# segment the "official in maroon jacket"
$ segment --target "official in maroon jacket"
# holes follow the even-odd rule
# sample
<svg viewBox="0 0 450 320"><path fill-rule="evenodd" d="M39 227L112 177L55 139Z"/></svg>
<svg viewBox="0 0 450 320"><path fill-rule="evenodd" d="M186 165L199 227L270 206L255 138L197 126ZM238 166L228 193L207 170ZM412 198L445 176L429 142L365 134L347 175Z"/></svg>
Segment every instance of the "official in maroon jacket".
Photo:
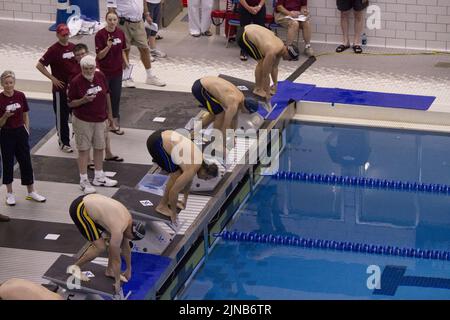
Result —
<svg viewBox="0 0 450 320"><path fill-rule="evenodd" d="M14 89L15 85L15 74L11 71L4 71L0 78L4 91L0 93L0 144L2 156L3 172L3 183L7 188L7 192L6 203L11 206L16 205L16 200L13 192L12 185L14 178L14 159L18 161L20 168L21 180L22 184L27 186L28 193L27 200L33 200L39 202L45 202L46 198L38 194L34 189L34 180L30 152L29 140L30 126L28 113L29 109L25 94Z"/></svg>
<svg viewBox="0 0 450 320"><path fill-rule="evenodd" d="M81 59L80 64L82 72L71 80L68 90L68 97L69 105L73 110L72 124L75 135L75 139L78 151L78 163L80 175L80 188L87 194L96 192L95 188L90 184L87 174L87 168L90 148L94 148L94 155L95 177L93 181L93 185L111 187L117 185L117 181L108 178L103 171L103 155L106 144L105 137L105 131L108 125L106 120L112 122L111 104L110 100L109 91L104 74L100 71L96 71L96 62L94 57L90 56L86 56Z"/></svg>
<svg viewBox="0 0 450 320"><path fill-rule="evenodd" d="M77 73L77 63L74 58L73 49L75 45L69 41L69 28L64 24L59 24L56 30L56 34L58 41L50 47L37 63L36 68L45 76L52 81L53 89L53 106L56 117L56 123L59 139L59 146L63 152L71 153L73 150L70 146L70 133L68 123L70 110L67 104L67 97L66 93L69 80ZM51 73L45 68L50 65Z"/></svg>

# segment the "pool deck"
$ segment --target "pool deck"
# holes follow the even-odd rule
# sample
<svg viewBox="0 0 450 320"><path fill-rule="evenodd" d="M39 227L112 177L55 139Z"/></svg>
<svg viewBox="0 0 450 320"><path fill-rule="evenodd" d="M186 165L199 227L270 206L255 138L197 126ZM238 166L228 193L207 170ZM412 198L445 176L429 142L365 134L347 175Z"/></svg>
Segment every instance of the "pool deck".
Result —
<svg viewBox="0 0 450 320"><path fill-rule="evenodd" d="M324 87L432 96L437 97L428 111L417 111L377 108L369 111L353 106L339 106L333 109L325 105L319 106L304 102L298 103L296 119L310 121L393 127L444 132L450 132L450 68L438 66L450 63L450 54L369 47L365 49L366 54L358 56L350 53L334 54L334 46L313 43L317 61L294 81ZM152 117L161 115L167 101L164 95L165 91L173 92L172 96L186 101L193 82L202 76L223 74L253 82L254 61L243 62L239 60L239 50L235 44L225 47L225 39L223 35L195 38L188 35L186 22L180 21L186 14L186 8L167 29L162 30L163 40L157 42L161 49L168 53L168 57L151 63L153 72L167 83L167 87L157 88L143 84L145 73L136 49L132 48L131 61L135 66L134 76L138 89L148 90L148 100L139 100L140 105L133 109L122 111L127 112L124 129L127 133L123 136L111 135L112 149L125 158L124 165L147 166L151 169L151 160L146 150L139 147L153 130L157 129L160 124L151 121ZM29 98L51 100L51 83L35 69L35 64L48 47L56 41L55 35L47 30L48 25L41 23L5 21L0 19L0 70L11 69L16 73L18 90L24 91ZM64 182L55 183L48 180L36 180L37 189L47 197L48 201L44 205L24 201L25 194L19 180L14 182L18 203L15 207L8 207L4 202L0 201L0 211L14 219L23 219L71 224L71 220L67 213L70 202L81 193L77 184ZM1 247L0 252L0 282L13 277L25 278L40 283L47 282L41 278L59 253ZM178 241L188 233L192 244L200 228L197 214L225 202L224 197L191 196L187 209L179 217L190 222L178 233ZM74 159L76 154L68 155L60 152L56 146L54 129L33 150L33 155L62 159ZM279 79L284 80L297 69L307 58L303 57L297 62L280 62ZM180 241L165 253L179 262ZM90 49L94 48L92 35L72 41L87 43ZM176 119L187 115L174 114L164 114L168 123L176 123ZM98 188L98 192L111 197L118 188ZM129 101L133 101L133 89L127 89L124 93ZM4 199L6 191L4 187L0 190L0 198ZM237 168L233 173L235 178L242 177ZM141 122L148 111L147 122ZM157 97L161 102L153 101L151 97ZM77 172L77 167L70 169Z"/></svg>

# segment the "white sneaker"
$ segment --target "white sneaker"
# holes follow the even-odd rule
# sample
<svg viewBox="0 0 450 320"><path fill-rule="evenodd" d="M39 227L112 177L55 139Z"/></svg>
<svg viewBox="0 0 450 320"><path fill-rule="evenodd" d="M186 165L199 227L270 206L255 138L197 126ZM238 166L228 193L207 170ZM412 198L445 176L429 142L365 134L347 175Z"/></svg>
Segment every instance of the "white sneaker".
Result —
<svg viewBox="0 0 450 320"><path fill-rule="evenodd" d="M136 87L134 82L133 79L130 79L123 81L123 87L128 88L134 88Z"/></svg>
<svg viewBox="0 0 450 320"><path fill-rule="evenodd" d="M80 187L81 189L85 194L89 194L96 193L96 189L90 184L89 180L81 180L80 183Z"/></svg>
<svg viewBox="0 0 450 320"><path fill-rule="evenodd" d="M113 187L117 185L119 181L110 179L104 175L100 177L95 177L92 183L97 186Z"/></svg>
<svg viewBox="0 0 450 320"><path fill-rule="evenodd" d="M151 51L150 51L152 56L159 58L163 58L167 57L167 54L164 52L160 50L156 49L151 49Z"/></svg>
<svg viewBox="0 0 450 320"><path fill-rule="evenodd" d="M314 56L314 50L311 48L313 47L309 47L304 49L304 54L309 57Z"/></svg>
<svg viewBox="0 0 450 320"><path fill-rule="evenodd" d="M25 198L28 200L33 200L37 202L41 202L41 203L46 201L46 198L43 196L38 194L38 193L34 191L30 193L29 193L27 197Z"/></svg>
<svg viewBox="0 0 450 320"><path fill-rule="evenodd" d="M158 78L159 77L153 76L149 76L151 77L147 77L146 84L151 85L157 86L161 87L166 85L166 83L165 83Z"/></svg>
<svg viewBox="0 0 450 320"><path fill-rule="evenodd" d="M61 148L62 151L66 153L72 153L74 152L72 148L70 146L66 145L62 145Z"/></svg>
<svg viewBox="0 0 450 320"><path fill-rule="evenodd" d="M15 195L12 193L7 193L6 198L6 204L10 206L14 206L16 203Z"/></svg>

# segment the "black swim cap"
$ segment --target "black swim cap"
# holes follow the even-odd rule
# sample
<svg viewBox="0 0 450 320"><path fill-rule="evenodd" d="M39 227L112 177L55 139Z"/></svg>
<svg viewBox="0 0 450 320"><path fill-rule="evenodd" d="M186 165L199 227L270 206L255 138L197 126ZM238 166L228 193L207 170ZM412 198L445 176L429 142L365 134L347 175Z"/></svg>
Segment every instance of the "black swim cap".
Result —
<svg viewBox="0 0 450 320"><path fill-rule="evenodd" d="M299 55L299 48L292 44L287 46L287 50L289 54L290 57L294 60L298 59Z"/></svg>
<svg viewBox="0 0 450 320"><path fill-rule="evenodd" d="M146 232L144 223L140 222L134 222L133 220L132 227L132 233L134 237L132 240L138 241L136 240L142 240L144 237Z"/></svg>
<svg viewBox="0 0 450 320"><path fill-rule="evenodd" d="M250 98L245 98L244 101L244 105L247 110L251 113L257 112L259 105L258 101L255 100Z"/></svg>

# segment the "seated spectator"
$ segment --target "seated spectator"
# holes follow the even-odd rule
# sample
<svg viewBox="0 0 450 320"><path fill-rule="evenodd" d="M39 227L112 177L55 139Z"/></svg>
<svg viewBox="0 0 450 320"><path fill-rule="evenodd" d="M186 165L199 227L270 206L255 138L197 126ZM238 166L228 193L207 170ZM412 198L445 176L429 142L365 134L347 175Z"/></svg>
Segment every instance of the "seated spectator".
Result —
<svg viewBox="0 0 450 320"><path fill-rule="evenodd" d="M343 34L343 43L336 48L336 52L340 53L350 48L349 31L349 23L350 11L353 7L354 13L354 42L352 48L354 52L358 54L362 53L361 42L361 35L363 30L364 22L364 10L368 5L368 0L337 0L337 7L341 14L341 27Z"/></svg>
<svg viewBox="0 0 450 320"><path fill-rule="evenodd" d="M287 29L287 36L286 45L292 45L298 34L300 27L302 30L305 45L304 53L309 57L315 55L311 46L311 28L309 18L305 21L301 21L295 20L301 15L308 17L309 15L307 4L307 0L277 0L274 16L276 23Z"/></svg>
<svg viewBox="0 0 450 320"><path fill-rule="evenodd" d="M113 123L110 98L105 76L101 72L96 70L96 62L94 57L90 56L86 56L81 59L80 63L82 72L70 81L68 89L68 94L69 106L73 111L73 129L75 133L75 139L78 151L78 163L80 175L80 188L87 194L96 192L95 188L90 184L87 174L87 168L90 148L94 147L94 155L95 177L93 180L93 185L111 187L116 186L118 182L107 177L103 171L103 157L106 144L105 139L105 133L108 125L106 119L111 124Z"/></svg>
<svg viewBox="0 0 450 320"><path fill-rule="evenodd" d="M0 143L2 156L3 174L3 183L7 188L6 204L12 206L16 204L16 200L13 192L12 185L14 178L14 160L16 159L19 164L22 184L27 186L28 193L27 200L33 200L39 202L45 202L46 198L38 194L34 189L34 178L30 152L29 139L30 129L29 114L28 116L29 109L26 97L23 93L14 89L15 85L15 74L11 71L4 71L0 77L2 86L4 91L0 93Z"/></svg>

